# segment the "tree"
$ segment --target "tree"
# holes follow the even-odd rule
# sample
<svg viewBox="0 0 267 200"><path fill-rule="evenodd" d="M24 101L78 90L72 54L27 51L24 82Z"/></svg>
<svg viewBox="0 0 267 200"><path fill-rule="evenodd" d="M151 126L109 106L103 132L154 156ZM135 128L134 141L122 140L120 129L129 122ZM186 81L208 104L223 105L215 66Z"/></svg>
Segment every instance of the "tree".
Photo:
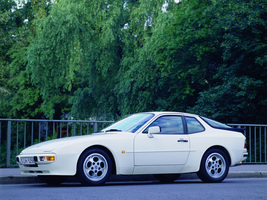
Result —
<svg viewBox="0 0 267 200"><path fill-rule="evenodd" d="M118 107L122 115L130 113L161 109L164 106L159 106L159 96L162 91L162 87L159 85L164 85L160 71L157 66L157 63L154 62L154 58L151 50L152 46L150 41L153 34L153 29L158 26L161 26L160 21L161 18L168 19L163 15L162 6L165 1L156 1L148 0L146 1L130 1L125 8L125 12L127 16L128 21L126 21L125 27L122 31L123 41L123 55L121 61L121 66L118 75L118 81L116 93L118 100ZM164 24L168 22L167 20Z"/></svg>
<svg viewBox="0 0 267 200"><path fill-rule="evenodd" d="M265 23L264 17L265 13L263 2L259 1L246 1L242 3L228 0L222 1L196 1L183 1L173 9L174 17L172 22L164 28L162 32L155 35L158 41L154 47L156 54L156 60L164 74L168 77L173 77L174 83L172 94L177 96L176 103L184 105L184 110L204 115L224 121L235 121L244 122L245 119L258 121L261 119L254 119L258 112L254 110L259 108L266 111L266 103L263 99L261 91L265 91L266 77L266 65L264 60L265 56L263 52L266 51L266 46L264 41ZM266 115L267 112L263 111L259 118ZM253 68L253 74L250 73ZM175 108L175 104L171 105Z"/></svg>
<svg viewBox="0 0 267 200"><path fill-rule="evenodd" d="M82 0L73 1L69 0L49 1L28 1L21 9L12 10L12 1L1 2L1 36L1 60L0 95L2 116L43 116L56 119L61 118L63 113L81 119L92 117L106 119L131 113L154 110L171 110L192 112L227 122L248 122L265 123L267 118L266 84L266 11L263 0L240 1L236 0L184 0L180 1L128 0L94 0L90 1Z"/></svg>
<svg viewBox="0 0 267 200"><path fill-rule="evenodd" d="M29 2L20 7L18 7L14 1L1 1L1 49L1 58L0 63L1 67L0 88L0 97L1 105L0 109L1 117L19 118L38 117L42 116L42 113L40 109L40 103L39 92L31 83L31 79L26 70L26 60L25 60L27 49L31 41L34 30L34 26L32 22L34 20L34 16L44 10L43 8L47 9L47 4L43 1L37 5L34 5L34 2Z"/></svg>
<svg viewBox="0 0 267 200"><path fill-rule="evenodd" d="M220 45L222 62L218 64L220 67L213 78L218 82L207 90L200 93L197 104L193 109L194 110L226 122L261 123L266 123L267 106L266 101L267 96L266 83L266 52L266 43L264 37L266 29L266 11L263 1L248 1L232 3L231 1L218 1L217 3L219 8L215 14L216 18L216 35L221 38Z"/></svg>
<svg viewBox="0 0 267 200"><path fill-rule="evenodd" d="M120 37L117 30L121 28L120 21L120 1L115 1L111 3L104 1L69 1L65 0L53 5L50 15L40 21L37 38L31 46L28 53L28 70L32 72L33 76L33 81L41 90L42 97L44 100L43 106L47 116L54 118L64 111L66 108L68 112L72 108L71 115L81 118L88 117L94 114L96 109L100 112L110 112L111 105L114 105L115 101L112 95L113 78L117 71L119 65L120 53ZM82 103L85 110L80 111L80 104ZM89 102L95 102L95 104L86 104ZM87 96L90 99L82 99ZM58 112L55 111L58 107Z"/></svg>

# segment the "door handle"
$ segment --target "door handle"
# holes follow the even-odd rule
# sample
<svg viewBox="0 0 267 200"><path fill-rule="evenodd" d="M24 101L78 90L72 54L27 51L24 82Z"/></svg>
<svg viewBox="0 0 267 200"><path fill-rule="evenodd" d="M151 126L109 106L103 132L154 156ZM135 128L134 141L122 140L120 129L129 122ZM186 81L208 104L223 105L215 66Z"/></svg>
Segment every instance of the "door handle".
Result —
<svg viewBox="0 0 267 200"><path fill-rule="evenodd" d="M187 142L189 141L184 139L181 139L177 140L177 142Z"/></svg>

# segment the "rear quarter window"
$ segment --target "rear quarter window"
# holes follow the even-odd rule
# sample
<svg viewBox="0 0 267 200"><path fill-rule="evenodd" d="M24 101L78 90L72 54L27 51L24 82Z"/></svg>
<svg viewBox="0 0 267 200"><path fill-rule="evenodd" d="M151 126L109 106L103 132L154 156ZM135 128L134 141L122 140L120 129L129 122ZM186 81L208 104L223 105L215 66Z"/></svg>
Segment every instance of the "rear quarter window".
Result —
<svg viewBox="0 0 267 200"><path fill-rule="evenodd" d="M229 126L220 122L204 117L201 117L204 121L212 127L214 128L223 129L230 129L233 128Z"/></svg>
<svg viewBox="0 0 267 200"><path fill-rule="evenodd" d="M204 131L205 129L202 125L196 118L192 117L185 117L187 125L188 133L195 133Z"/></svg>

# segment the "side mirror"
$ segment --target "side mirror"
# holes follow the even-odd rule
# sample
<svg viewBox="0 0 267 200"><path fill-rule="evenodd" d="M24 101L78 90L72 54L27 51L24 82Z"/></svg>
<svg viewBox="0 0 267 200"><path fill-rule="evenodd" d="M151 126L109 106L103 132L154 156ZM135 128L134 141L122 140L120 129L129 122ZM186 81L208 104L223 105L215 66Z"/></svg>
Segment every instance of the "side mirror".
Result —
<svg viewBox="0 0 267 200"><path fill-rule="evenodd" d="M160 133L161 131L159 126L152 126L154 127L150 127L148 130L148 136L149 138L153 138L153 135L151 134Z"/></svg>

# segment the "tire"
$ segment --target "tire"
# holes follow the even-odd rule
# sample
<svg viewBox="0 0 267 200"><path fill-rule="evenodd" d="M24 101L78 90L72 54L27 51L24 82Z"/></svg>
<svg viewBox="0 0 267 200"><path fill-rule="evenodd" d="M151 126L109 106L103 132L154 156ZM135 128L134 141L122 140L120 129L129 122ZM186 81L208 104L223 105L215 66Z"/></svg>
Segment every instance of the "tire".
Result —
<svg viewBox="0 0 267 200"><path fill-rule="evenodd" d="M78 162L77 170L77 174L80 181L83 185L103 185L110 178L112 171L112 161L108 154L103 150L101 149L89 149L82 154Z"/></svg>
<svg viewBox="0 0 267 200"><path fill-rule="evenodd" d="M67 177L61 176L44 176L40 175L39 177L38 175L38 178L40 181L49 185L59 185L63 182L66 181Z"/></svg>
<svg viewBox="0 0 267 200"><path fill-rule="evenodd" d="M225 179L228 174L229 168L229 160L227 156L222 150L218 149L209 149L204 155L202 159L199 172L197 174L200 179L204 182L211 183L217 183L221 182Z"/></svg>
<svg viewBox="0 0 267 200"><path fill-rule="evenodd" d="M171 183L175 181L175 180L179 178L180 174L155 174L154 177L158 180L163 183Z"/></svg>

